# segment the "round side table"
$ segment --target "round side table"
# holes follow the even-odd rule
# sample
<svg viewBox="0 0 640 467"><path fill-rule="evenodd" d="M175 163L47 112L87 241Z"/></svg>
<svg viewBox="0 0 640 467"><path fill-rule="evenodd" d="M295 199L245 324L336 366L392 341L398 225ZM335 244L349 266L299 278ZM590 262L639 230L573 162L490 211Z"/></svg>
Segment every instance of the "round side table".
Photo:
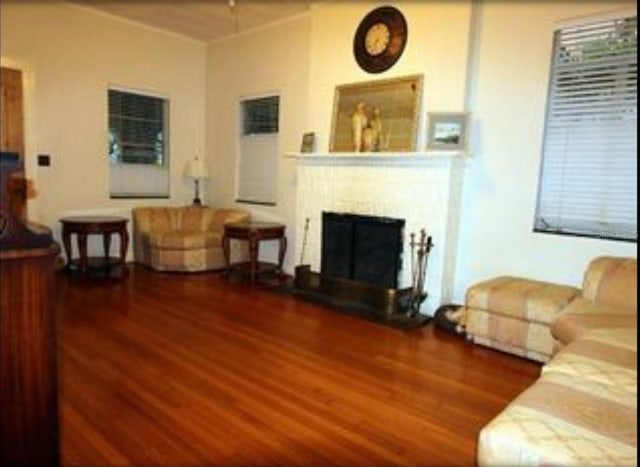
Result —
<svg viewBox="0 0 640 467"><path fill-rule="evenodd" d="M255 284L259 273L269 271L275 270L278 274L282 274L282 266L286 251L287 243L284 224L252 221L243 223L232 223L225 225L222 241L227 276L233 268L248 268L251 285ZM279 244L278 261L277 265L259 262L259 243L266 240L278 240ZM249 263L230 264L230 240L233 239L249 242Z"/></svg>
<svg viewBox="0 0 640 467"><path fill-rule="evenodd" d="M110 273L112 266L119 265L123 276L127 270L125 262L129 239L127 228L128 219L120 217L108 216L75 216L61 218L62 228L62 235L64 247L67 258L67 271L78 268L83 276L87 275L90 268L95 269L103 269ZM89 258L87 250L87 237L91 234L98 234L103 236L104 258ZM120 246L118 258L110 258L111 235L115 233L120 236ZM79 258L73 260L73 254L71 240L72 234L76 234Z"/></svg>

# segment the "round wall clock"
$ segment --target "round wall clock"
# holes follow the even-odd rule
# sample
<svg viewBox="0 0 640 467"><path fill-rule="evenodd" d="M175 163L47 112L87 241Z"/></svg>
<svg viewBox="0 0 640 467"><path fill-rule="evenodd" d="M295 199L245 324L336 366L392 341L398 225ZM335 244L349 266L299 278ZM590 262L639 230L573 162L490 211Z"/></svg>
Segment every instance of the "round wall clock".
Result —
<svg viewBox="0 0 640 467"><path fill-rule="evenodd" d="M353 48L355 59L362 69L370 73L380 73L392 67L403 53L406 44L408 32L405 18L399 10L391 6L382 6L371 11L362 19L356 31L353 42Z"/></svg>

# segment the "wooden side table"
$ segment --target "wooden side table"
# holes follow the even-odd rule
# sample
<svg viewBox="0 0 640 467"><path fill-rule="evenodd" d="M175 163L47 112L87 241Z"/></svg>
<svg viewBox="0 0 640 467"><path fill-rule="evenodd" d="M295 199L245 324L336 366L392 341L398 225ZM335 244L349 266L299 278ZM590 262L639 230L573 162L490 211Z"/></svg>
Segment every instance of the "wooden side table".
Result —
<svg viewBox="0 0 640 467"><path fill-rule="evenodd" d="M269 270L275 270L278 274L282 274L282 268L287 246L287 242L285 234L285 225L277 223L260 222L253 221L244 223L233 223L225 225L222 241L227 276L232 268L246 266L242 263L234 265L230 264L230 240L233 239L249 242L249 250L250 256L249 261L246 265L248 268L251 286L255 284L259 272L263 272ZM278 240L279 244L278 261L277 265L259 262L259 243L265 240Z"/></svg>
<svg viewBox="0 0 640 467"><path fill-rule="evenodd" d="M79 268L80 272L83 276L87 275L90 268L106 270L108 274L114 266L119 266L123 276L126 270L125 262L129 239L127 228L128 219L120 217L102 216L77 216L59 219L62 224L62 235L64 247L67 258L67 270L71 270L75 267ZM91 234L99 234L103 236L104 258L89 258L87 250L87 237ZM110 258L111 235L115 233L120 236L120 249L118 258ZM74 233L77 238L77 244L79 252L79 259L73 259L72 252L71 237Z"/></svg>

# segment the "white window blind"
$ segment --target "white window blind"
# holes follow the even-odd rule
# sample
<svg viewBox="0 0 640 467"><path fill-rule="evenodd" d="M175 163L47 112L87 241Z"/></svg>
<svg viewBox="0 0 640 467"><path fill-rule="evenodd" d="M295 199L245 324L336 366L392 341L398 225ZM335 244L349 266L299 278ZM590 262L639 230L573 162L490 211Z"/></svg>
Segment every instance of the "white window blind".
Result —
<svg viewBox="0 0 640 467"><path fill-rule="evenodd" d="M625 240L637 241L637 16L569 27L556 31L554 38L553 62L551 71L537 209L534 229L538 231Z"/></svg>
<svg viewBox="0 0 640 467"><path fill-rule="evenodd" d="M275 205L277 197L278 132L279 128L279 96L264 97L242 100L240 104L241 110L241 126L240 149L238 164L238 188L236 201L256 204Z"/></svg>

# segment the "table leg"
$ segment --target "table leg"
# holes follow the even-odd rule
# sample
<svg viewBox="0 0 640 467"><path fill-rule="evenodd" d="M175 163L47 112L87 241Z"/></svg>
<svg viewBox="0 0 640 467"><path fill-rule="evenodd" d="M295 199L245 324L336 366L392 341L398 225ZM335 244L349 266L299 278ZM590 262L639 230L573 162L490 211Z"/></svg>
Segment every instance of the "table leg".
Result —
<svg viewBox="0 0 640 467"><path fill-rule="evenodd" d="M230 272L230 240L229 238L225 233L222 238L222 246L225 265L225 273L226 277L228 277Z"/></svg>
<svg viewBox="0 0 640 467"><path fill-rule="evenodd" d="M104 232L103 234L103 238L104 256L108 264L110 250L111 236L111 232Z"/></svg>
<svg viewBox="0 0 640 467"><path fill-rule="evenodd" d="M62 233L63 243L65 252L67 259L67 269L69 269L71 264L72 258L71 232L63 226Z"/></svg>
<svg viewBox="0 0 640 467"><path fill-rule="evenodd" d="M120 235L120 253L119 257L121 269L121 272L124 276L126 269L126 256L128 248L129 238L128 231L125 224L119 231Z"/></svg>
<svg viewBox="0 0 640 467"><path fill-rule="evenodd" d="M287 240L285 236L283 235L279 240L279 245L278 264L278 268L277 272L281 277L283 273L283 263L286 252L287 246Z"/></svg>
<svg viewBox="0 0 640 467"><path fill-rule="evenodd" d="M259 247L259 239L255 236L251 236L249 240L250 268L250 282L252 286L256 283L256 279L258 267Z"/></svg>
<svg viewBox="0 0 640 467"><path fill-rule="evenodd" d="M77 239L80 258L80 268L82 275L86 275L88 268L88 263L87 240L87 234L84 232L79 232L77 235Z"/></svg>

